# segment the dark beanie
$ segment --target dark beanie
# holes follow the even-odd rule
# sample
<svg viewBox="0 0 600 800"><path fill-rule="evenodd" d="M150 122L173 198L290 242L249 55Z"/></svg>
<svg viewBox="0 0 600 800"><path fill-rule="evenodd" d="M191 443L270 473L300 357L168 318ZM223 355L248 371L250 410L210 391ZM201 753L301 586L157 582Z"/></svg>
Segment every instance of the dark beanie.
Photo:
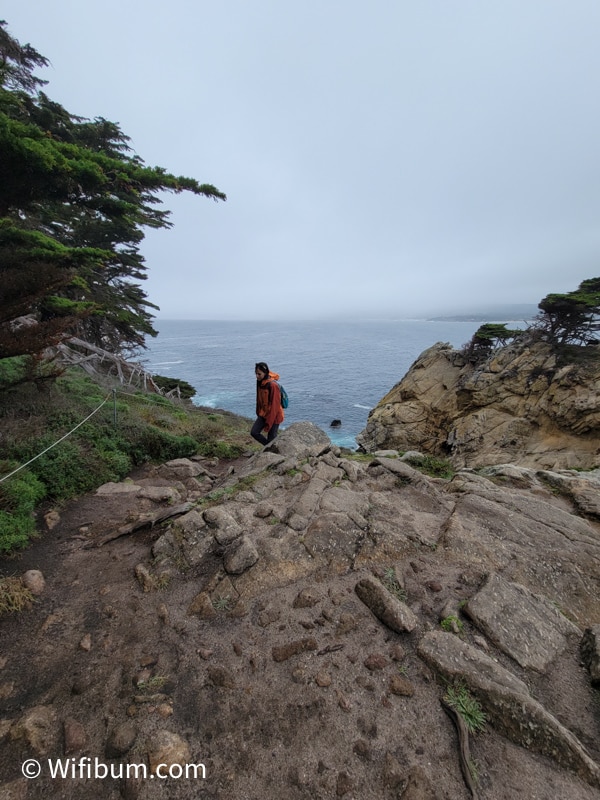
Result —
<svg viewBox="0 0 600 800"><path fill-rule="evenodd" d="M264 362L259 362L255 364L255 370L258 369L263 372L267 375L269 374L269 369L268 365Z"/></svg>

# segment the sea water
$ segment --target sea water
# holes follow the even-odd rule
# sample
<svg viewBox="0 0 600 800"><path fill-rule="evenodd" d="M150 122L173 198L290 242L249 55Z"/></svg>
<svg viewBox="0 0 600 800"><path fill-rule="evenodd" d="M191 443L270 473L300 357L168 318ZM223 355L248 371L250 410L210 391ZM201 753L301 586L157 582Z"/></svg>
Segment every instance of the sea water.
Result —
<svg viewBox="0 0 600 800"><path fill-rule="evenodd" d="M254 370L256 361L266 361L272 372L278 372L290 399L282 428L296 421L308 420L322 428L334 443L344 447L356 448L355 436L365 428L369 412L392 387L400 381L420 353L437 342L447 342L458 348L468 341L481 323L472 321L385 320L352 322L245 322L160 319L154 322L159 336L147 340L147 349L140 360L149 372L185 380L197 390L193 400L196 405L223 409L254 419L256 388ZM332 420L341 420L341 427L331 428Z"/></svg>

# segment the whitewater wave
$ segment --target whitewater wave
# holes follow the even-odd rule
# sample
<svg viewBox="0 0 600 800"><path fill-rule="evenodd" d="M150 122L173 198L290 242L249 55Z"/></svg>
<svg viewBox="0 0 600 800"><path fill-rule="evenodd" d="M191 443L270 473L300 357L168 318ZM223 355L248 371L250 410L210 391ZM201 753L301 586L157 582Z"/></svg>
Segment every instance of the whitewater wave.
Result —
<svg viewBox="0 0 600 800"><path fill-rule="evenodd" d="M367 410L371 410L372 406L364 405L355 403L354 405L353 403L353 407Z"/></svg>
<svg viewBox="0 0 600 800"><path fill-rule="evenodd" d="M184 360L177 360L175 361L156 362L149 365L152 367L165 366L175 365L185 363Z"/></svg>

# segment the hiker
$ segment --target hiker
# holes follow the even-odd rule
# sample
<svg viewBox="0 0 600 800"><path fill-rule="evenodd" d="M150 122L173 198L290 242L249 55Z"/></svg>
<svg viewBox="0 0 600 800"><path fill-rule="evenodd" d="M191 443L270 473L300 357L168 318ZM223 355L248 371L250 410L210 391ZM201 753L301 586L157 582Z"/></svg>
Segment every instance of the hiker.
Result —
<svg viewBox="0 0 600 800"><path fill-rule="evenodd" d="M284 414L281 402L281 393L279 385L275 382L279 379L279 374L270 372L268 365L264 362L259 362L254 365L257 384L256 407L257 418L251 429L251 436L262 445L266 445L277 436L279 425L284 421Z"/></svg>

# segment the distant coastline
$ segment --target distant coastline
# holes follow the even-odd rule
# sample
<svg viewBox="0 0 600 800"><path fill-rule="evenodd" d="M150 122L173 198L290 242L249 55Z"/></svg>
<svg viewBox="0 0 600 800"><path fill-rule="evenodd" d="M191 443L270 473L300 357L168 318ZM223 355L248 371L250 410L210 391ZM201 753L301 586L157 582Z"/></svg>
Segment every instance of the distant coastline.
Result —
<svg viewBox="0 0 600 800"><path fill-rule="evenodd" d="M436 322L507 322L515 323L531 321L539 312L538 306L533 304L521 304L517 305L503 306L476 311L450 315L440 315L429 317L427 321Z"/></svg>

